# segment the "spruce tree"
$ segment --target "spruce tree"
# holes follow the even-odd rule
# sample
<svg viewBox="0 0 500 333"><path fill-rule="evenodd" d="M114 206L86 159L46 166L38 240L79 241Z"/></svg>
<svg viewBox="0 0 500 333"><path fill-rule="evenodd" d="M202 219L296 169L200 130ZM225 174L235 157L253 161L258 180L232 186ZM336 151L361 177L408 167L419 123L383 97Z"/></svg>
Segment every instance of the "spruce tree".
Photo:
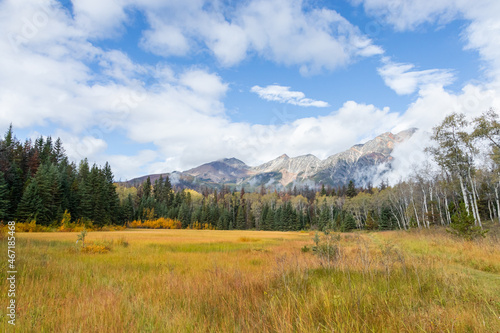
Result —
<svg viewBox="0 0 500 333"><path fill-rule="evenodd" d="M143 189L142 194L144 198L149 198L151 194L151 181L149 175L144 183L143 182L142 189Z"/></svg>
<svg viewBox="0 0 500 333"><path fill-rule="evenodd" d="M35 179L30 179L28 184L23 194L22 198L18 207L18 213L17 211L18 220L24 222L33 219L37 219L38 215L41 215L43 211L43 206L37 182Z"/></svg>
<svg viewBox="0 0 500 333"><path fill-rule="evenodd" d="M389 208L385 206L385 207L382 208L379 221L379 230L392 230L393 228L393 219L392 214Z"/></svg>
<svg viewBox="0 0 500 333"><path fill-rule="evenodd" d="M356 196L357 194L356 187L355 189L355 184L353 180L350 180L346 191L346 196L350 198L352 198Z"/></svg>
<svg viewBox="0 0 500 333"><path fill-rule="evenodd" d="M321 188L320 195L322 196L326 196L327 194L325 187L325 186L323 183Z"/></svg>
<svg viewBox="0 0 500 333"><path fill-rule="evenodd" d="M346 214L344 217L343 222L341 227L341 231L344 232L348 232L352 230L356 229L356 222L352 214L350 213L346 213Z"/></svg>
<svg viewBox="0 0 500 333"><path fill-rule="evenodd" d="M242 230L245 229L246 223L246 216L245 207L242 203L238 208L236 222L236 229Z"/></svg>
<svg viewBox="0 0 500 333"><path fill-rule="evenodd" d="M0 171L0 221L5 221L7 218L9 204L8 197L8 193L7 184L5 180L3 172Z"/></svg>

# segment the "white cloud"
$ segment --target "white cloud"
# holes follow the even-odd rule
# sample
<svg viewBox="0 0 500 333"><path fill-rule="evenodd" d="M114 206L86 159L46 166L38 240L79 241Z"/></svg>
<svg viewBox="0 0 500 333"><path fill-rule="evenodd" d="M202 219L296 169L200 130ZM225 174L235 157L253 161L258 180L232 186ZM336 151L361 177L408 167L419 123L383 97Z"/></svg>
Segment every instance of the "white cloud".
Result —
<svg viewBox="0 0 500 333"><path fill-rule="evenodd" d="M170 56L170 55L177 56L182 56L188 53L191 47L189 42L180 29L172 25L165 24L158 19L153 17L150 21L152 29L144 32L140 43L141 47L150 52L157 55ZM157 32L161 30L161 34Z"/></svg>
<svg viewBox="0 0 500 333"><path fill-rule="evenodd" d="M500 24L498 20L498 13L500 13L500 2L496 0L480 0L476 1L456 0L417 1L409 0L351 0L357 4L362 3L366 11L371 14L382 18L397 29L402 31L415 29L421 25L427 23L445 24L457 18L464 19L470 23L463 31L463 37L466 42L465 48L477 50L481 56L487 63L485 72L495 86L500 88Z"/></svg>
<svg viewBox="0 0 500 333"><path fill-rule="evenodd" d="M366 11L370 14L380 16L386 21L394 25L397 30L401 30L413 29L424 23L432 23L437 22L441 24L445 24L455 18L459 12L455 4L461 2L468 2L460 0L444 0L424 1L402 0L350 0L355 4L363 4ZM473 5L480 5L476 3Z"/></svg>
<svg viewBox="0 0 500 333"><path fill-rule="evenodd" d="M138 2L134 5L144 11L152 28L144 33L141 44L145 49L164 56L177 55L184 55L193 50L196 44L200 48L207 47L223 66L232 66L238 64L250 54L256 54L274 62L291 66L299 66L301 74L316 74L323 70L332 70L346 65L360 57L367 57L383 53L382 49L375 45L354 26L335 11L326 9L303 10L303 0L254 0L237 4L233 10L226 10L223 15L216 5L201 1L196 1L185 3L164 3L160 5L156 2Z"/></svg>
<svg viewBox="0 0 500 333"><path fill-rule="evenodd" d="M394 63L386 58L384 61L385 65L378 69L378 72L382 77L386 85L395 91L399 95L411 94L421 88L429 85L444 86L451 84L454 80L454 76L450 70L442 69L434 69L418 71L412 70L415 66L411 64Z"/></svg>
<svg viewBox="0 0 500 333"><path fill-rule="evenodd" d="M165 54L186 54L204 44L223 65L231 66L242 61L250 54L256 54L281 64L301 66L304 74L326 69L330 70L349 63L357 57L379 54L381 50L335 11L312 9L304 12L300 1L251 1L239 6L226 17L203 8L200 1L187 2L161 19L167 8L163 1L151 0L139 3L127 2L107 4L102 13L97 12L96 3L77 3L75 19L55 1L18 1L0 2L0 30L6 32L0 43L0 126L6 128L11 121L16 128L29 128L36 125L46 125L64 129L60 134L71 157L76 160L85 155L100 163L109 160L117 177L124 179L152 172L182 170L216 159L234 156L254 165L287 153L292 156L311 153L321 158L345 149L365 138L376 136L382 132L417 127L428 130L450 112L457 111L473 115L493 107L500 107L499 90L491 85L469 85L456 95L442 89L452 74L442 70L416 71L411 65L395 64L383 68L388 84L401 93L418 90L418 97L403 115L375 106L348 101L339 109L326 116L304 118L293 121L281 121L282 115L271 115L268 124L258 125L231 122L226 115L223 100L230 86L220 76L201 68L174 68L163 62L154 68L136 63L121 51L104 50L91 43L96 38L106 38L98 29L109 29L116 35L127 19L127 6L133 6L147 12L149 23L156 14L164 25L169 20L179 31L164 40L153 41L153 36L159 37L164 26L152 26L150 35L144 35L143 43L152 42L148 47L165 46ZM497 69L495 57L499 51L497 25L491 18L495 8L489 3L488 9L471 9L469 16L475 18L466 32L469 46L480 50L490 69ZM279 86L257 87L253 88L265 98L299 105L326 106L325 102L308 99L303 93ZM150 144L155 146L130 156L110 154L106 151L117 132L136 143ZM143 84L143 77L156 79L155 83L147 86ZM277 14L273 16L268 10L274 10Z"/></svg>
<svg viewBox="0 0 500 333"><path fill-rule="evenodd" d="M125 6L127 1L123 0L104 1L98 0L73 0L72 2L74 17L75 15L75 25L82 31L88 33L91 37L104 38L112 36L117 36L123 28L123 24L127 17L125 10ZM53 4L55 3L52 1L45 1Z"/></svg>
<svg viewBox="0 0 500 333"><path fill-rule="evenodd" d="M329 105L327 102L306 98L304 93L299 91L290 91L290 87L285 86L273 85L269 85L266 87L261 87L257 85L252 87L250 91L255 93L259 95L259 97L265 100L272 101L307 107L311 106L318 107L328 107Z"/></svg>

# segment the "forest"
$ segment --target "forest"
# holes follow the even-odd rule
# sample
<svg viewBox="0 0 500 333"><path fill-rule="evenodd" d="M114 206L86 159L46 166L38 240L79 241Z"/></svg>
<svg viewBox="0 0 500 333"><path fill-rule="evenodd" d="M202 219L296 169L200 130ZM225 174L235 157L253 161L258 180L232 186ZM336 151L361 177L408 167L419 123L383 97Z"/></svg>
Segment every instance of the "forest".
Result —
<svg viewBox="0 0 500 333"><path fill-rule="evenodd" d="M29 222L54 229L69 221L97 229L112 225L120 225L136 227L214 229L224 230L241 229L290 231L314 229L321 230L351 231L355 229L378 230L421 228L455 225L481 231L485 221L498 221L500 208L499 190L500 158L500 126L497 113L491 109L478 118L468 119L465 115L455 113L448 116L432 132L433 145L425 149L432 162L415 167L411 177L390 186L386 183L360 188L352 181L339 188L332 188L319 184L314 188L289 187L280 191L267 189L263 186L254 191L248 189L224 187L220 190L205 188L200 193L174 186L166 175L153 182L148 178L144 183L133 186L115 182L111 167L107 162L104 166L92 165L85 159L77 163L69 161L60 139L54 140L50 137L40 137L33 142L29 139L22 142L17 139L11 126L0 141L0 221Z"/></svg>

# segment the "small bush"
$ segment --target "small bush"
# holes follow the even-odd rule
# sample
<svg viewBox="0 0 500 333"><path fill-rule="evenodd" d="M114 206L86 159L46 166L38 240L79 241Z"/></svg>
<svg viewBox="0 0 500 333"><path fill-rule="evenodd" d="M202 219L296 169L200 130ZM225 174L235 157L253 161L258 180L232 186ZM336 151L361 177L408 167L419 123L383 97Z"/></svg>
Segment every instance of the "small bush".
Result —
<svg viewBox="0 0 500 333"><path fill-rule="evenodd" d="M317 232L313 240L315 244L312 248L313 252L319 259L322 266L326 267L330 267L339 259L340 255L340 244L341 236L327 230L326 230L324 231L324 235L322 238Z"/></svg>
<svg viewBox="0 0 500 333"><path fill-rule="evenodd" d="M111 249L110 247L103 244L98 244L90 243L80 249L82 253L91 254L103 254L108 253Z"/></svg>
<svg viewBox="0 0 500 333"><path fill-rule="evenodd" d="M42 232L51 231L53 230L49 227L43 226L36 224L36 220L32 220L24 223L20 222L16 222L15 227L16 225L16 232Z"/></svg>
<svg viewBox="0 0 500 333"><path fill-rule="evenodd" d="M475 225L475 220L473 216L467 212L466 208L464 203L461 203L458 208L457 212L451 216L451 220L450 229L447 229L447 231L455 235L469 241L480 237L484 237L488 230L484 230L480 227Z"/></svg>
<svg viewBox="0 0 500 333"><path fill-rule="evenodd" d="M155 220L147 220L143 221L137 220L130 222L126 225L130 228L138 228L161 229L181 229L182 225L181 221L168 218L159 218Z"/></svg>

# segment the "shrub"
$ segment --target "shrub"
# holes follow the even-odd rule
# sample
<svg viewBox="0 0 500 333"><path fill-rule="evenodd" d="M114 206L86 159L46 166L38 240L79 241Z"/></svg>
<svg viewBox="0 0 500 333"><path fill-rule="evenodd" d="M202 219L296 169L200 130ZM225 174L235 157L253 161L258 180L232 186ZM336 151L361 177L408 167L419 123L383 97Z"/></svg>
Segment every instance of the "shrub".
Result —
<svg viewBox="0 0 500 333"><path fill-rule="evenodd" d="M215 230L215 228L212 224L206 223L200 223L197 221L196 221L189 225L187 229L205 230Z"/></svg>
<svg viewBox="0 0 500 333"><path fill-rule="evenodd" d="M339 259L340 255L340 242L341 236L327 230L326 230L324 231L324 235L322 238L317 232L313 240L315 244L312 248L313 252L319 259L322 266L326 267L330 267Z"/></svg>
<svg viewBox="0 0 500 333"><path fill-rule="evenodd" d="M181 221L168 218L164 218L162 217L155 220L147 220L143 221L137 220L130 222L126 225L130 228L139 228L162 229L181 229L182 225Z"/></svg>
<svg viewBox="0 0 500 333"><path fill-rule="evenodd" d="M32 220L24 223L20 222L16 222L16 232L42 232L51 231L53 230L49 227L36 224L36 220Z"/></svg>
<svg viewBox="0 0 500 333"><path fill-rule="evenodd" d="M479 237L484 237L488 230L484 230L480 227L475 225L475 220L473 216L469 214L465 207L465 203L461 203L459 206L457 211L451 216L451 220L450 229L447 229L447 231L455 235L470 241Z"/></svg>
<svg viewBox="0 0 500 333"><path fill-rule="evenodd" d="M90 243L80 249L82 253L93 254L103 254L108 253L111 249L112 248L103 244L98 244Z"/></svg>

